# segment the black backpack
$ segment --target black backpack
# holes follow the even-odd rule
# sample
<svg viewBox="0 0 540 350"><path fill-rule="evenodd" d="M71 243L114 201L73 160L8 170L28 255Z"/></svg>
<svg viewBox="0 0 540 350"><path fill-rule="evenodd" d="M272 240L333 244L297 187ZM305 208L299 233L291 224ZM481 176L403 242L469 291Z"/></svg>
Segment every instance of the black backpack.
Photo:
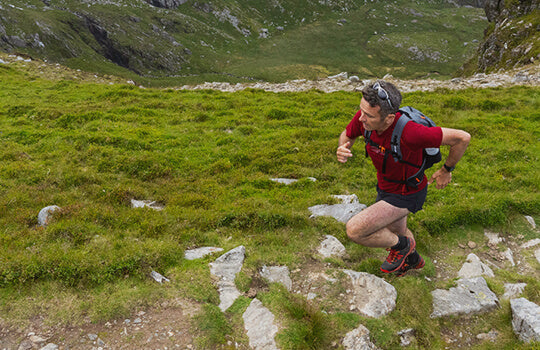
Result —
<svg viewBox="0 0 540 350"><path fill-rule="evenodd" d="M384 178L386 180L392 182L406 184L407 186L416 188L423 180L425 170L431 167L442 160L442 156L439 148L425 148L423 151L423 160L421 165L413 164L403 160L400 146L401 136L404 128L407 123L412 121L428 127L432 127L437 126L433 121L418 110L409 106L399 109L402 115L398 120L393 131L391 139L391 152L384 152L383 169L382 168L383 175L386 171L386 162L389 154L391 153L395 162L399 162L404 163L419 169L415 174L405 180L399 180ZM372 131L364 131L364 139L366 143L366 157L368 156L367 151L368 144L383 150L384 148L372 141L370 137Z"/></svg>

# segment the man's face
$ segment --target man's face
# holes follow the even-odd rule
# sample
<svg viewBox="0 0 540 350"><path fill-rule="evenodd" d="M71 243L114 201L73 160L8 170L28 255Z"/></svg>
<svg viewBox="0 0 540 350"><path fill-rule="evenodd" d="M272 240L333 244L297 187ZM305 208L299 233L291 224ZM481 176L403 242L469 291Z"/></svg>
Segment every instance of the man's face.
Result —
<svg viewBox="0 0 540 350"><path fill-rule="evenodd" d="M385 120L382 120L379 113L380 109L380 106L372 107L363 97L360 104L360 108L362 112L359 119L362 123L364 127L367 131L380 131L380 132L384 131L387 127Z"/></svg>

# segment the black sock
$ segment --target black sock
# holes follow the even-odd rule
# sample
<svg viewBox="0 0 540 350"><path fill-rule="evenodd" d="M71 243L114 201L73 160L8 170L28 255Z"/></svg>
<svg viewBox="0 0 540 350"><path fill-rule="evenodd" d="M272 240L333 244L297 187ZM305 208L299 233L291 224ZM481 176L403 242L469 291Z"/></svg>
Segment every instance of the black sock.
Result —
<svg viewBox="0 0 540 350"><path fill-rule="evenodd" d="M403 236L398 236L399 241L398 242L395 246L391 247L391 249L396 250L400 250L404 249L407 245L408 244L407 237Z"/></svg>
<svg viewBox="0 0 540 350"><path fill-rule="evenodd" d="M420 256L415 249L407 258L407 262L410 266L411 265L417 264L420 258Z"/></svg>

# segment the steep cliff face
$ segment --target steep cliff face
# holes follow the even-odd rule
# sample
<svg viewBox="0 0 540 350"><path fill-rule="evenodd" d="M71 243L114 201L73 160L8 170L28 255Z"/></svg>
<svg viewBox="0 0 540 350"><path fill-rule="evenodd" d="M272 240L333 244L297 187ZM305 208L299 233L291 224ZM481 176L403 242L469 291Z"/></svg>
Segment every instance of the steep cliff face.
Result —
<svg viewBox="0 0 540 350"><path fill-rule="evenodd" d="M462 73L486 72L517 67L537 62L540 58L540 0L486 0L484 6L487 18L491 22L490 27L486 29L484 42L480 46L477 55L462 68Z"/></svg>

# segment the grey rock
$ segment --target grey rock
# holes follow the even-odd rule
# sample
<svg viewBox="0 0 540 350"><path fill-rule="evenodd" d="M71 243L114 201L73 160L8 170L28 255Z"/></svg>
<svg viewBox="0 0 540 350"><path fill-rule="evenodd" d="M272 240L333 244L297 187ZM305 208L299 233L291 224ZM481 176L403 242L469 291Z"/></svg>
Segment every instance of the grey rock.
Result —
<svg viewBox="0 0 540 350"><path fill-rule="evenodd" d="M98 335L94 334L88 334L88 338L92 341L95 341L98 337Z"/></svg>
<svg viewBox="0 0 540 350"><path fill-rule="evenodd" d="M353 289L349 301L351 305L351 311L356 309L365 316L379 318L388 314L393 311L396 305L397 291L393 286L382 279L376 276L363 272L358 272L350 270L343 270L352 280Z"/></svg>
<svg viewBox="0 0 540 350"><path fill-rule="evenodd" d="M346 72L342 72L336 75L330 76L327 78L332 79L347 79L348 77L348 73Z"/></svg>
<svg viewBox="0 0 540 350"><path fill-rule="evenodd" d="M480 259L474 254L472 253L467 256L467 261L462 267L458 273L458 276L462 278L469 278L476 277L484 275L490 277L494 277L494 273L486 264L482 263Z"/></svg>
<svg viewBox="0 0 540 350"><path fill-rule="evenodd" d="M529 224L530 224L533 229L536 229L536 224L534 218L530 216L525 216L525 218Z"/></svg>
<svg viewBox="0 0 540 350"><path fill-rule="evenodd" d="M163 210L164 206L159 204L155 201L147 200L139 200L131 199L131 204L133 208L142 208L147 207L156 210Z"/></svg>
<svg viewBox="0 0 540 350"><path fill-rule="evenodd" d="M482 333L477 335L476 338L483 341L488 341L495 342L497 339L499 333L495 330L491 330L490 332L486 333Z"/></svg>
<svg viewBox="0 0 540 350"><path fill-rule="evenodd" d="M235 276L241 270L245 256L245 246L239 246L222 255L212 263L210 263L210 271L212 275L216 276L220 279L217 284L219 295L220 293L220 303L219 307L223 311L227 310L241 294L237 289L234 283Z"/></svg>
<svg viewBox="0 0 540 350"><path fill-rule="evenodd" d="M461 279L457 281L457 287L450 288L450 290L444 290L438 289L431 292L433 299L433 312L430 317L434 318L452 315L480 313L491 311L497 307L499 303L497 296L491 291L483 277L476 277L468 279Z"/></svg>
<svg viewBox="0 0 540 350"><path fill-rule="evenodd" d="M272 350L277 348L274 338L278 331L278 327L274 322L274 315L257 299L253 299L243 315L244 325L249 341L250 348L257 350Z"/></svg>
<svg viewBox="0 0 540 350"><path fill-rule="evenodd" d="M272 178L269 180L283 184L288 185L298 182L298 179L279 178ZM310 177L308 177L309 180L313 182L316 182L316 178Z"/></svg>
<svg viewBox="0 0 540 350"><path fill-rule="evenodd" d="M516 265L513 257L513 253L511 249L509 248L504 252L503 251L502 256L506 258L510 262L511 266L515 266Z"/></svg>
<svg viewBox="0 0 540 350"><path fill-rule="evenodd" d="M540 249L536 249L538 250L535 250L535 256L539 264L540 262Z"/></svg>
<svg viewBox="0 0 540 350"><path fill-rule="evenodd" d="M540 238L536 238L536 239L531 240L521 245L522 250L523 249L527 249L535 246L539 244L540 244Z"/></svg>
<svg viewBox="0 0 540 350"><path fill-rule="evenodd" d="M40 210L38 214L38 225L44 227L48 225L54 212L61 209L59 206L53 205L52 206L48 206Z"/></svg>
<svg viewBox="0 0 540 350"><path fill-rule="evenodd" d="M292 281L290 277L290 273L287 266L272 266L268 267L264 265L261 271L261 276L269 281L273 283L281 283L286 287L289 292L292 288Z"/></svg>
<svg viewBox="0 0 540 350"><path fill-rule="evenodd" d="M400 336L400 345L404 347L411 345L412 343L415 339L415 330L411 328L410 328L399 331L397 334Z"/></svg>
<svg viewBox="0 0 540 350"><path fill-rule="evenodd" d="M337 257L343 257L346 253L346 249L344 245L335 237L330 235L326 235L326 239L322 242L318 249L319 254L321 254L324 258Z"/></svg>
<svg viewBox="0 0 540 350"><path fill-rule="evenodd" d="M505 292L502 297L504 299L512 299L515 297L520 295L523 291L527 284L525 283L516 283L514 284L506 283L504 284Z"/></svg>
<svg viewBox="0 0 540 350"><path fill-rule="evenodd" d="M185 251L184 256L186 260L194 260L202 258L213 253L223 251L223 248L213 247L200 247L202 248L198 248Z"/></svg>
<svg viewBox="0 0 540 350"><path fill-rule="evenodd" d="M42 350L58 350L59 348L59 346L53 343L50 343L45 346L39 349Z"/></svg>
<svg viewBox="0 0 540 350"><path fill-rule="evenodd" d="M30 340L26 339L19 344L18 350L29 350L33 348L33 344Z"/></svg>
<svg viewBox="0 0 540 350"><path fill-rule="evenodd" d="M354 75L354 76L349 77L349 80L354 83L356 83L361 82L360 78L358 76Z"/></svg>
<svg viewBox="0 0 540 350"><path fill-rule="evenodd" d="M512 324L515 334L519 336L519 339L525 342L540 341L540 306L524 298L517 299L513 299L510 301L513 319Z"/></svg>
<svg viewBox="0 0 540 350"><path fill-rule="evenodd" d="M484 234L488 239L488 245L493 245L495 246L500 243L503 242L504 239L500 237L498 233L488 232L490 231L485 231Z"/></svg>
<svg viewBox="0 0 540 350"><path fill-rule="evenodd" d="M308 208L312 214L311 217L325 216L329 216L334 218L339 221L345 223L349 221L352 217L360 212L368 206L358 203L352 203L350 204L341 204L327 205L325 204L313 206Z"/></svg>
<svg viewBox="0 0 540 350"><path fill-rule="evenodd" d="M160 284L164 282L170 282L170 280L159 273L153 270L151 272L151 277L156 281L160 283Z"/></svg>
<svg viewBox="0 0 540 350"><path fill-rule="evenodd" d="M379 349L371 341L369 336L370 332L364 325L360 324L359 327L347 333L342 342L343 345L346 350L372 350Z"/></svg>

